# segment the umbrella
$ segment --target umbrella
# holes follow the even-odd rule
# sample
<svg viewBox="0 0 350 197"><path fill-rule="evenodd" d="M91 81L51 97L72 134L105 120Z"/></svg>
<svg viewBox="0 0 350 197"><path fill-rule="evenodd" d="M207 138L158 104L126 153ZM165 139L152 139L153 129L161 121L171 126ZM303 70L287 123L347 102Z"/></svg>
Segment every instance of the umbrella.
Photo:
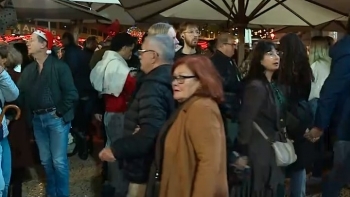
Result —
<svg viewBox="0 0 350 197"><path fill-rule="evenodd" d="M307 26L316 27L314 26L345 16L340 13L328 9L305 0L131 0L118 0L136 21L142 21L159 14L166 17L179 18L209 20L228 20L234 22L235 25L239 27L239 64L243 61L244 51L244 32L248 24L286 26Z"/></svg>
<svg viewBox="0 0 350 197"><path fill-rule="evenodd" d="M124 7L136 21L141 21L159 14L166 17L177 18L185 18L187 19L224 21L228 19L236 23L247 25L247 24L270 25L277 25L282 26L286 25L303 26L314 26L342 17L340 13L335 12L304 0L157 0L159 1L153 0L120 0L120 2Z"/></svg>
<svg viewBox="0 0 350 197"><path fill-rule="evenodd" d="M109 24L117 19L122 25L133 25L135 24L135 20L131 17L129 13L125 11L123 7L120 5L119 1L113 0L83 0L83 2L80 0L77 1L75 0L74 1L83 5L88 5L93 10L94 10L100 15L106 18L110 19L110 21L102 20L98 20L99 23L107 23ZM84 20L83 23L94 23L97 21L95 20Z"/></svg>
<svg viewBox="0 0 350 197"><path fill-rule="evenodd" d="M350 5L349 0L305 0L313 4L327 9L341 14L345 16L345 15L347 16L350 12Z"/></svg>
<svg viewBox="0 0 350 197"><path fill-rule="evenodd" d="M275 28L275 32L278 33L298 32L306 32L314 30L326 31L345 32L346 30L346 25L348 18L346 17L342 17L342 18L335 20L330 21L316 26L315 27L299 26L288 26Z"/></svg>
<svg viewBox="0 0 350 197"><path fill-rule="evenodd" d="M48 21L61 20L65 19L69 20L84 19L95 19L105 20L109 21L110 19L102 16L98 13L90 8L86 6L82 6L81 4L71 2L63 0L12 0L14 6L17 13L17 18L30 19L44 19Z"/></svg>

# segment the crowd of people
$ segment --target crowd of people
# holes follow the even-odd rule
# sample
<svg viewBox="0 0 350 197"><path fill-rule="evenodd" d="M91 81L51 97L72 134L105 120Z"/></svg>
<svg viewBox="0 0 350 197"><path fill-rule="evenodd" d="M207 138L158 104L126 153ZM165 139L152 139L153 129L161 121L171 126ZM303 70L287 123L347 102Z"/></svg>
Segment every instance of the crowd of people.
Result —
<svg viewBox="0 0 350 197"><path fill-rule="evenodd" d="M78 154L80 159L86 160L93 149L92 135L89 129L93 118L102 123L106 146L98 155L104 163L103 169L104 185L101 196L112 197L280 197L287 195L294 197L306 197L307 172L311 169L313 178L322 180L323 168L323 155L328 145L332 144L334 163L323 185L322 197L338 197L342 187L349 183L350 137L348 133L350 110L350 68L348 64L350 57L350 22L347 34L337 42L328 37L318 36L312 38L308 50L297 34L290 33L282 37L278 46L267 40L258 41L242 66L237 66L235 59L236 41L231 33L221 33L212 45L211 55L202 55L197 46L200 33L197 24L185 22L177 31L169 23L158 23L151 25L140 46L135 38L126 33L119 33L99 44L95 36L87 38L83 47L77 45L72 34L68 32L62 36L64 49L53 46L53 35L45 30L35 30L27 43L0 43L0 94L1 108L8 104L17 104L22 112L21 119L15 120L16 112L9 109L2 121L0 148L0 196L20 197L25 168L35 162L28 151L32 149L30 142L32 129L42 165L46 174L46 197L69 197L69 167L68 156ZM70 138L74 139L76 146L71 154L68 150ZM289 191L285 185L285 178L290 178Z"/></svg>

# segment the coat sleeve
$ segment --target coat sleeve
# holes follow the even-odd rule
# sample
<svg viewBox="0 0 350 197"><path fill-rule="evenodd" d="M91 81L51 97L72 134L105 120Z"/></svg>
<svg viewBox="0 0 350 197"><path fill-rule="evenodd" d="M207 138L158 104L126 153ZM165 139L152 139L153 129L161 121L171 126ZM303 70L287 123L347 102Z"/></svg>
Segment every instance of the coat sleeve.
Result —
<svg viewBox="0 0 350 197"><path fill-rule="evenodd" d="M197 158L197 168L195 177L193 190L192 197L211 197L215 196L215 178L220 170L220 164L226 161L222 161L222 151L224 146L221 144L225 142L224 132L219 132L223 130L223 125L220 114L214 112L212 108L201 103L201 101L197 101L193 103L187 114L188 118L186 125L186 129L190 139L194 148L195 154Z"/></svg>
<svg viewBox="0 0 350 197"><path fill-rule="evenodd" d="M1 102L3 104L6 102L11 102L17 99L19 95L19 90L14 82L11 78L7 71L4 70L0 75L0 89L3 95L5 100Z"/></svg>
<svg viewBox="0 0 350 197"><path fill-rule="evenodd" d="M58 66L57 65L59 86L62 93L62 98L60 102L59 102L57 106L57 110L58 114L63 115L71 109L74 108L74 104L79 98L79 96L76 88L74 84L72 74L69 68L65 63L61 62L60 62Z"/></svg>
<svg viewBox="0 0 350 197"><path fill-rule="evenodd" d="M341 94L345 91L349 91L348 86L350 83L350 68L348 60L349 60L350 56L345 56L337 61L336 64L332 65L332 68L330 73L323 85L320 94L320 98L318 102L318 107L316 113L314 126L324 130L328 127L330 123L331 117L334 113L335 107L338 100Z"/></svg>
<svg viewBox="0 0 350 197"><path fill-rule="evenodd" d="M238 142L243 145L246 145L250 141L253 130L253 123L259 111L265 97L267 93L263 84L259 81L253 81L246 85L246 86L244 90L243 99L241 109L239 115L239 125Z"/></svg>
<svg viewBox="0 0 350 197"><path fill-rule="evenodd" d="M139 98L139 123L140 130L136 134L127 136L123 138L119 139L112 143L111 149L114 155L117 159L128 159L137 158L145 155L149 153L154 147L155 141L158 134L161 128L166 121L168 117L171 104L170 104L169 100L172 99L172 94L170 89L165 87L161 85L153 84L148 84L149 88L143 89L139 91L149 91L148 94L144 94L144 96Z"/></svg>

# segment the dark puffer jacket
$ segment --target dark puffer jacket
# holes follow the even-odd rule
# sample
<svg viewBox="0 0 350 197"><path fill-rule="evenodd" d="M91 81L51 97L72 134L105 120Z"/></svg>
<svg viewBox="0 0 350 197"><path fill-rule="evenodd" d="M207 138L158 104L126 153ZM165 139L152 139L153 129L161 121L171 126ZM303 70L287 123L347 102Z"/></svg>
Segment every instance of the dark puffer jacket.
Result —
<svg viewBox="0 0 350 197"><path fill-rule="evenodd" d="M114 155L119 161L123 160L123 168L128 180L134 183L145 183L147 182L150 166L154 156L154 147L157 136L162 126L174 110L174 99L173 99L171 83L172 82L171 69L171 65L161 65L144 76L130 105L125 115L124 126L124 137L114 142L111 147ZM137 133L133 135L135 128L139 125L140 129Z"/></svg>

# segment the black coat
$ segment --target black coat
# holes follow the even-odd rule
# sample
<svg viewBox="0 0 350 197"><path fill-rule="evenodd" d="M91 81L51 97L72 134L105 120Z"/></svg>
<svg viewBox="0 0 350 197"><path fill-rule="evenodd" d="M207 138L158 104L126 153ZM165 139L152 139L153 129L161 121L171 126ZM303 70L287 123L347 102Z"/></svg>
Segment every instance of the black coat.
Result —
<svg viewBox="0 0 350 197"><path fill-rule="evenodd" d="M147 182L150 166L154 156L155 141L160 130L163 125L170 116L174 109L174 102L171 85L172 79L170 65L161 65L149 73L142 77L141 82L133 99L125 115L124 126L124 137L114 142L111 147L114 155L118 160L124 160L123 169L129 181L136 183L143 183ZM137 125L141 129L135 134L133 134Z"/></svg>
<svg viewBox="0 0 350 197"><path fill-rule="evenodd" d="M241 97L242 86L240 73L235 63L228 57L218 50L217 50L211 58L213 63L220 75L223 81L223 87L225 99L224 103L220 105L220 109L221 113L226 117L224 118L229 118L235 120L237 119L238 112L239 112Z"/></svg>
<svg viewBox="0 0 350 197"><path fill-rule="evenodd" d="M282 128L282 124L278 121L283 121L284 115L280 113L277 106L271 89L267 82L260 80L254 80L249 82L245 85L242 106L239 116L239 125L238 142L241 147L239 151L241 153L248 156L250 165L252 172L252 190L254 192L263 190L267 185L276 190L278 184L284 184L284 171L282 167L278 167L276 163L274 152L269 141L266 140L253 126L253 122L256 122L270 139L274 140L278 140L278 133Z"/></svg>
<svg viewBox="0 0 350 197"><path fill-rule="evenodd" d="M241 99L241 94L243 86L241 81L241 77L238 69L236 65L231 58L223 54L221 51L217 50L211 59L222 79L223 85L224 95L225 101L219 105L220 111L223 116L223 118L225 125L226 140L228 157L227 159L228 163L233 162L234 158L232 152L235 148L234 147L234 140L227 136L232 136L228 133L235 131L229 131L228 128L229 121L236 122L240 107Z"/></svg>

